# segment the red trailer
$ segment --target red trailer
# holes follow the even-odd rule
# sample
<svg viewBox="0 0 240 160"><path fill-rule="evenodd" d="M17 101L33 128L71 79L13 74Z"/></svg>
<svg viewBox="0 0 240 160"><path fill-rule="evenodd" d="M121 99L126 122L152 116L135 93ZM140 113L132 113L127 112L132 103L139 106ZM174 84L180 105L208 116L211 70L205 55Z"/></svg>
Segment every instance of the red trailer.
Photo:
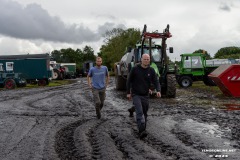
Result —
<svg viewBox="0 0 240 160"><path fill-rule="evenodd" d="M216 84L220 89L226 96L239 97L240 97L240 64L234 64L232 65L222 65L208 75Z"/></svg>

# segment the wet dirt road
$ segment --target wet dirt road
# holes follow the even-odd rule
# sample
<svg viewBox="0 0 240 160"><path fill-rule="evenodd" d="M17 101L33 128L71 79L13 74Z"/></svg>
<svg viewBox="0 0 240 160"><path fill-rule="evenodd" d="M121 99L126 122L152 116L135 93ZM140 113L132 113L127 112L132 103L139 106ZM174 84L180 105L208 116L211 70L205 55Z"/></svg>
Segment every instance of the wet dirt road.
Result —
<svg viewBox="0 0 240 160"><path fill-rule="evenodd" d="M85 78L81 78L78 82L69 85L57 87L50 87L34 89L25 89L5 91L0 91L0 160L33 160L49 159L53 160L62 159L66 160L73 159L100 159L104 160L127 159L133 159L137 160L146 159L172 160L179 159L184 160L197 159L201 160L214 159L240 159L240 112L237 107L228 104L240 104L240 100L236 99L219 96L212 93L194 89L177 89L177 97L174 99L160 98L162 99L154 98L150 100L150 105L147 129L148 135L145 139L140 140L137 134L137 128L134 117L130 118L127 110L131 105L132 101L127 101L125 92L115 91L113 78L107 90L107 96L100 120L96 118L92 95L89 89Z"/></svg>

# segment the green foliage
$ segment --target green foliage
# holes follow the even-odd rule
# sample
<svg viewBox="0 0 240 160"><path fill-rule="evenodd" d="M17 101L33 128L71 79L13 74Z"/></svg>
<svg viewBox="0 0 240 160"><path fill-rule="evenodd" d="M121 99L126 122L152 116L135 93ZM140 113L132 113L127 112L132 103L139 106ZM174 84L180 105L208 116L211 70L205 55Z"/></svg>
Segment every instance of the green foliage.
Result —
<svg viewBox="0 0 240 160"><path fill-rule="evenodd" d="M195 51L194 50L193 54L196 53L201 53L205 54L207 61L208 59L212 59L212 58L209 53L205 50L201 49L199 49Z"/></svg>
<svg viewBox="0 0 240 160"><path fill-rule="evenodd" d="M91 61L95 61L96 56L94 55L94 51L92 47L88 46L86 46L82 49L84 50L78 49L74 50L71 48L63 49L59 50L55 50L51 52L51 56L54 61L57 61L57 63L76 63L77 68L82 68L82 64L86 61L90 60Z"/></svg>
<svg viewBox="0 0 240 160"><path fill-rule="evenodd" d="M140 31L136 29L132 28L125 30L118 28L113 29L113 30L106 32L105 36L104 45L102 45L100 49L100 53L97 54L102 57L104 65L106 65L111 71L111 68L113 68L115 62L121 61L120 60L122 56L123 56L125 52L127 47L134 47L138 40L139 42L140 38Z"/></svg>
<svg viewBox="0 0 240 160"><path fill-rule="evenodd" d="M239 59L240 55L240 47L237 47L234 46L230 47L225 47L218 50L214 57L214 58L218 58L222 59L229 58Z"/></svg>

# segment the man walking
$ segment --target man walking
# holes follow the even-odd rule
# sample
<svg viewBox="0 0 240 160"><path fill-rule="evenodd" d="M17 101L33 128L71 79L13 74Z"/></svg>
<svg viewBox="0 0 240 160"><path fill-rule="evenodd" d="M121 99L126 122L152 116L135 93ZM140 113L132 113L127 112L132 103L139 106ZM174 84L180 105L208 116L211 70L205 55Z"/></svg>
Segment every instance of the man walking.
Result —
<svg viewBox="0 0 240 160"><path fill-rule="evenodd" d="M106 95L106 88L109 82L110 77L109 76L108 68L106 66L102 66L102 59L101 57L97 57L96 60L96 66L91 68L89 71L87 76L88 82L89 87L92 89L93 97L95 104L96 114L98 119L102 118L101 117L101 110L104 104L104 102Z"/></svg>
<svg viewBox="0 0 240 160"><path fill-rule="evenodd" d="M146 129L147 118L147 114L149 106L149 93L151 85L152 84L154 85L157 91L156 95L157 97L161 97L160 89L160 85L156 74L154 70L154 69L149 66L150 62L150 56L147 54L143 54L141 60L141 64L139 64L132 68L132 69L128 77L127 84L127 98L129 99L133 98L133 103L135 107L136 116L138 129L139 131L139 135L141 139L147 136Z"/></svg>

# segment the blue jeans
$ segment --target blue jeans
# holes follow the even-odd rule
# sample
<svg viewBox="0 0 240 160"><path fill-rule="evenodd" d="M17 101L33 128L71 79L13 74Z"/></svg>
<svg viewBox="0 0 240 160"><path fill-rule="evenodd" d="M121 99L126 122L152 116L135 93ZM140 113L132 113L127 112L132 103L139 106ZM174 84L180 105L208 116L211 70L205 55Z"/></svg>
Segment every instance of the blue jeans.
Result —
<svg viewBox="0 0 240 160"><path fill-rule="evenodd" d="M135 107L136 117L138 127L139 131L139 133L140 133L146 129L147 118L147 114L149 106L149 96L145 96L133 95L133 103Z"/></svg>

